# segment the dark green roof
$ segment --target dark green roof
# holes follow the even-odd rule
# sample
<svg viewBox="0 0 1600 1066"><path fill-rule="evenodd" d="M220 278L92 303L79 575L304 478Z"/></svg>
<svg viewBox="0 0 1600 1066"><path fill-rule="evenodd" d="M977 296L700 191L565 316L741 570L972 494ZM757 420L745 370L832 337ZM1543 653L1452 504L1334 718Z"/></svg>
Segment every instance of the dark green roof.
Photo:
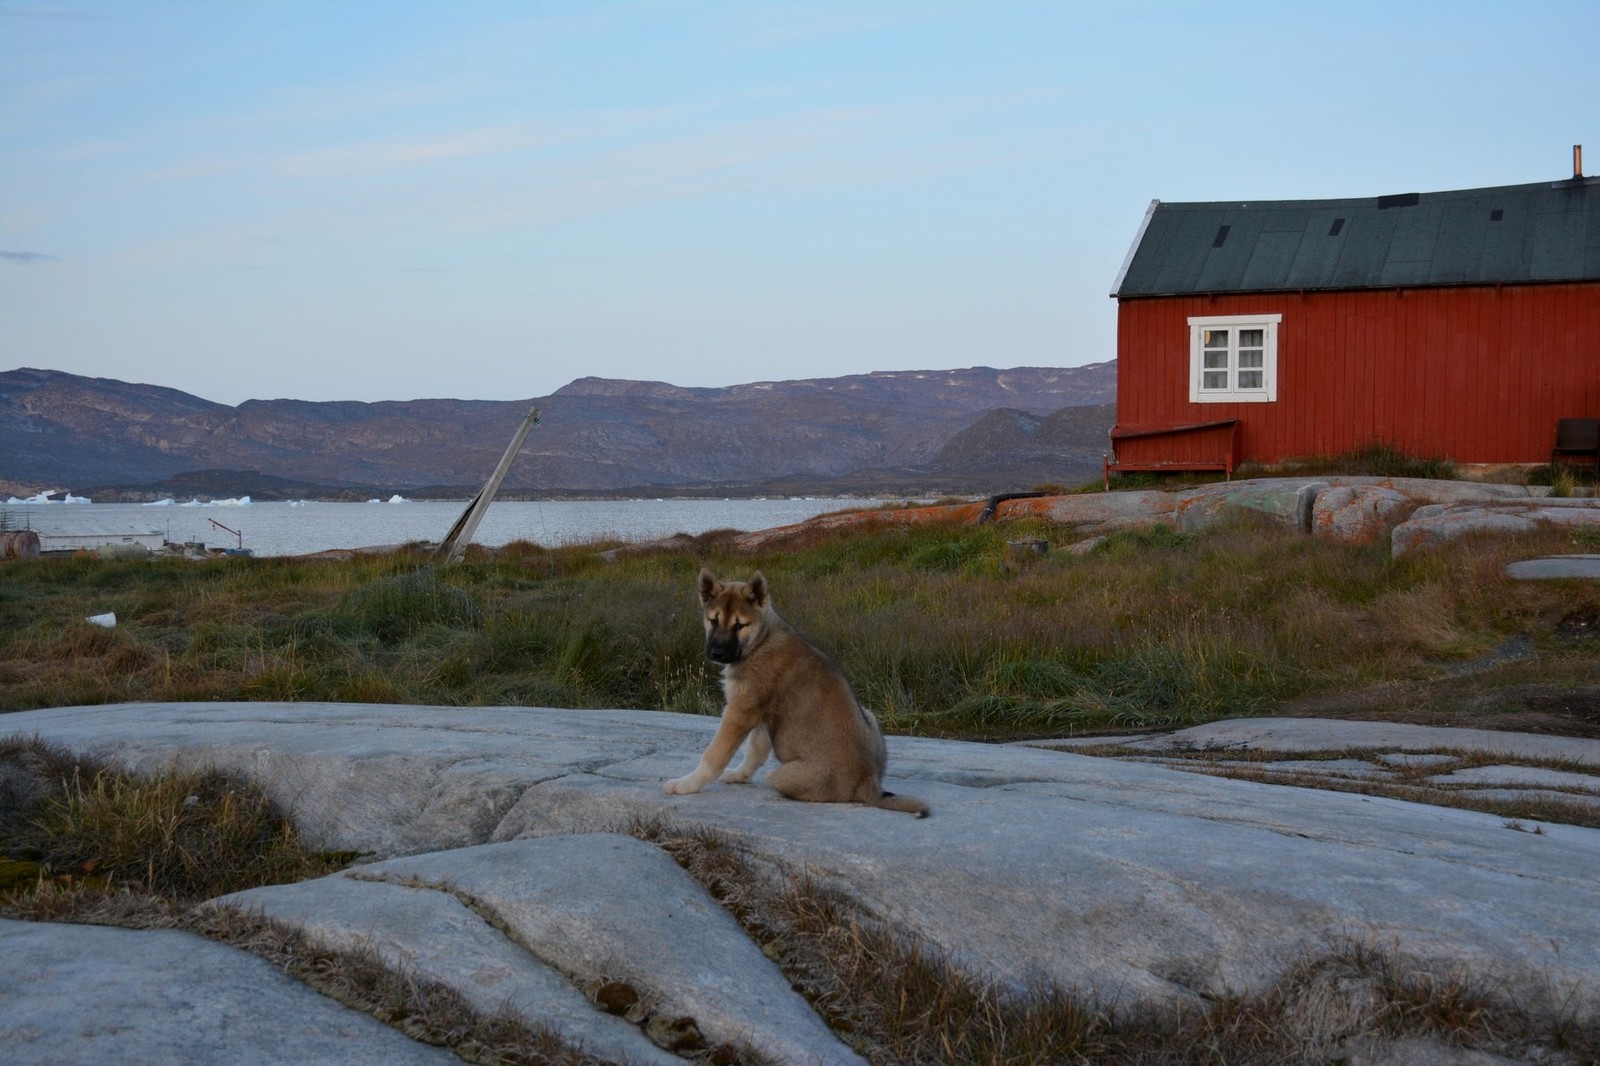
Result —
<svg viewBox="0 0 1600 1066"><path fill-rule="evenodd" d="M1121 297L1262 291L1290 291L1600 280L1600 178L1586 177L1555 182L1468 190L1335 200L1199 203L1152 203L1111 295Z"/></svg>

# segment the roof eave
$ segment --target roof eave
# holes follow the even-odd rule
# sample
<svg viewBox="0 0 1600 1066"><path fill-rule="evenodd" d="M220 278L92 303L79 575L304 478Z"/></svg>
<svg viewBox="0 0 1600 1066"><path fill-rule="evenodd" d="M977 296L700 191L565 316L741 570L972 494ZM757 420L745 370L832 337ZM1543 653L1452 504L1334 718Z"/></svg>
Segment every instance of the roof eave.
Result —
<svg viewBox="0 0 1600 1066"><path fill-rule="evenodd" d="M1111 288L1109 296L1113 298L1118 297L1123 283L1149 226L1155 212L1161 203L1160 199L1152 199Z"/></svg>

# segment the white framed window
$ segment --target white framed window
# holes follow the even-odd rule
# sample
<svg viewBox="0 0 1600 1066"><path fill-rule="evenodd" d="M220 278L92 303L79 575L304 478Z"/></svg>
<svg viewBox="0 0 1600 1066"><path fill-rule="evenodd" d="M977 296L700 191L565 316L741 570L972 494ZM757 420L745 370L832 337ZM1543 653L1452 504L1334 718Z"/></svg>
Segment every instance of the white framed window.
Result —
<svg viewBox="0 0 1600 1066"><path fill-rule="evenodd" d="M1193 317L1188 319L1191 335L1189 398L1191 402L1274 402L1277 398L1277 336L1282 314Z"/></svg>

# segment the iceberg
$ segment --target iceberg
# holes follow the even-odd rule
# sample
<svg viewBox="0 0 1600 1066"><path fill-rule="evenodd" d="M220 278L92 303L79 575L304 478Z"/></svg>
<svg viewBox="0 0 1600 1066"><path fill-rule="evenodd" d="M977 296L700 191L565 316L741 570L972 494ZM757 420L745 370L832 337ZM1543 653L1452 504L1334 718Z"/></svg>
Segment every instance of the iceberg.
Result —
<svg viewBox="0 0 1600 1066"><path fill-rule="evenodd" d="M409 503L411 501L398 494L394 494L387 502L393 504Z"/></svg>
<svg viewBox="0 0 1600 1066"><path fill-rule="evenodd" d="M152 507L157 507L174 506L175 502L174 498L169 497L159 500L146 502L141 506Z"/></svg>
<svg viewBox="0 0 1600 1066"><path fill-rule="evenodd" d="M93 501L90 498L74 496L70 492L65 495L64 503L69 504L89 504Z"/></svg>

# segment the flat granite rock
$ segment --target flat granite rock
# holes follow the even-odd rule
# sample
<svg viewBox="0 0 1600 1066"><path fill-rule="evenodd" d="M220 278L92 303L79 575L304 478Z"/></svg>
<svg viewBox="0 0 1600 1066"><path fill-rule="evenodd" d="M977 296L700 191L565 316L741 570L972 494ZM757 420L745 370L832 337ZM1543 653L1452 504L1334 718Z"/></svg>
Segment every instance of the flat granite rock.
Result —
<svg viewBox="0 0 1600 1066"><path fill-rule="evenodd" d="M11 1066L65 1066L107 1063L159 1066L181 1063L226 1063L241 1066L277 1066L284 1063L362 1066L422 1066L461 1062L452 1052L416 1042L374 1018L328 999L259 958L188 932L0 921L0 1057Z"/></svg>
<svg viewBox="0 0 1600 1066"><path fill-rule="evenodd" d="M1519 580L1550 580L1581 579L1600 580L1600 554L1569 554L1511 562L1504 567L1507 576Z"/></svg>
<svg viewBox="0 0 1600 1066"><path fill-rule="evenodd" d="M1223 720L1162 734L1138 737L1100 738L1093 743L1116 743L1132 750L1240 750L1293 752L1352 749L1427 752L1443 749L1460 749L1529 757L1558 758L1600 767L1600 740L1503 731L1432 727L1407 723L1296 718L1243 718ZM1092 742L1088 739L1040 742L1054 746Z"/></svg>
<svg viewBox="0 0 1600 1066"><path fill-rule="evenodd" d="M23 712L6 716L8 729L130 766L156 770L183 759L247 773L291 811L317 845L371 853L382 876L407 870L461 886L457 850L491 842L577 837L561 847L602 849L636 818L725 833L755 856L835 888L973 972L1019 990L1047 980L1096 1000L1131 1007L1262 990L1297 961L1351 940L1391 948L1442 974L1469 971L1530 1005L1565 999L1582 1019L1600 1020L1600 830L1548 825L1542 834L1514 831L1498 816L1372 797L1211 777L1158 765L1021 746L891 737L889 789L929 800L931 819L857 806L792 803L762 785L716 785L697 795L667 796L661 784L692 766L717 720L659 712L260 703L118 705ZM1176 743L1244 747L1290 725L1282 750L1344 747L1369 726L1387 731L1378 747L1421 750L1489 744L1507 752L1538 743L1576 760L1600 763L1600 742L1434 730L1411 746L1399 726L1258 719L1187 731ZM684 900L682 879L664 869L638 875L669 909ZM504 872L484 879L507 897L541 890ZM601 957L560 949L560 966L582 970ZM520 920L537 926L546 903L528 902ZM624 965L636 945L624 941L614 961Z"/></svg>

